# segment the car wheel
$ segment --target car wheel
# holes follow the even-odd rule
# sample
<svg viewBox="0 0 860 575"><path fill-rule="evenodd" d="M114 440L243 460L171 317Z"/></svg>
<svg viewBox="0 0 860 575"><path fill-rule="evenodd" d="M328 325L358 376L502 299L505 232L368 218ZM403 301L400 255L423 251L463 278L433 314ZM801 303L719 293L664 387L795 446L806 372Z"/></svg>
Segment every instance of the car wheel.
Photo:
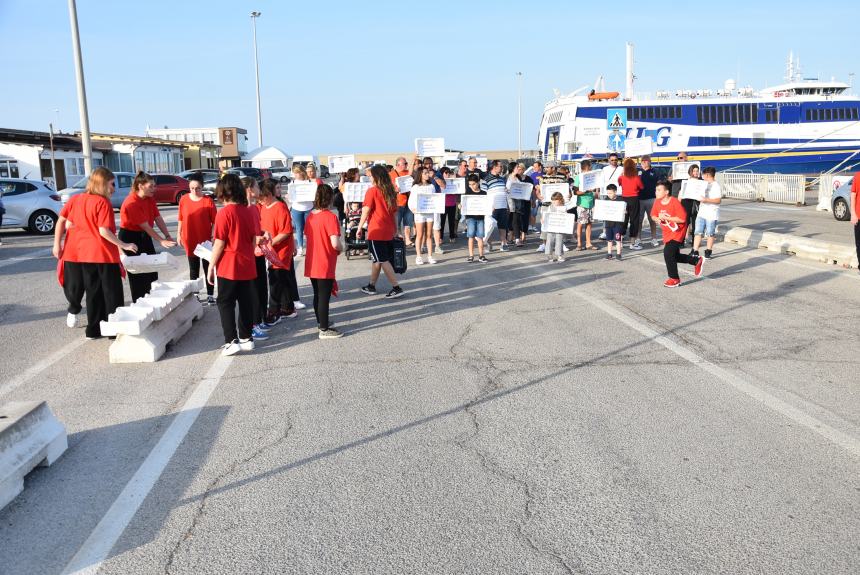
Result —
<svg viewBox="0 0 860 575"><path fill-rule="evenodd" d="M53 233L57 219L57 216L48 210L39 210L34 212L29 219L29 225L28 230L32 233L40 235L47 235Z"/></svg>
<svg viewBox="0 0 860 575"><path fill-rule="evenodd" d="M290 179L286 176L281 176L280 178L280 182L283 183L289 183Z"/></svg>
<svg viewBox="0 0 860 575"><path fill-rule="evenodd" d="M175 204L177 205L179 204L181 199L185 194L189 193L187 189L182 191L178 192L175 198Z"/></svg>
<svg viewBox="0 0 860 575"><path fill-rule="evenodd" d="M848 204L843 198L837 198L833 205L833 214L835 219L841 221L846 221L850 219L850 212Z"/></svg>

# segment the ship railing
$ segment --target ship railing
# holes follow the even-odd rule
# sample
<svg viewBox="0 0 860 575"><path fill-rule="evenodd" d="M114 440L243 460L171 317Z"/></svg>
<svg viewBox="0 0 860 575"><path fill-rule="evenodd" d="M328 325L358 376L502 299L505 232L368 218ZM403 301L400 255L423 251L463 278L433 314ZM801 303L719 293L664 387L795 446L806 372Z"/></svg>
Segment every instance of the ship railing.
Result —
<svg viewBox="0 0 860 575"><path fill-rule="evenodd" d="M803 175L794 175L772 174L768 175L727 172L729 173L717 173L717 179L721 188L723 197L737 199L801 205L805 204L805 183Z"/></svg>

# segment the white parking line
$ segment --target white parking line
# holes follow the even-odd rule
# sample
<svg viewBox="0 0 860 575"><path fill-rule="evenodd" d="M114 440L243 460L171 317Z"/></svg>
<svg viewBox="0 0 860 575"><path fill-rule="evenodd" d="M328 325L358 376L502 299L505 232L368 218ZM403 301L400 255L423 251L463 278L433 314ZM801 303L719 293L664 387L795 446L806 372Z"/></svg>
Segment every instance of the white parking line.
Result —
<svg viewBox="0 0 860 575"><path fill-rule="evenodd" d="M20 256L2 260L0 260L0 268L41 257L52 254L52 248L46 248L27 253Z"/></svg>
<svg viewBox="0 0 860 575"><path fill-rule="evenodd" d="M94 575L98 572L111 549L128 525L166 467L175 452L186 436L232 362L233 357L224 357L219 354L205 376L198 384L169 427L149 454L87 539L62 572L63 575Z"/></svg>

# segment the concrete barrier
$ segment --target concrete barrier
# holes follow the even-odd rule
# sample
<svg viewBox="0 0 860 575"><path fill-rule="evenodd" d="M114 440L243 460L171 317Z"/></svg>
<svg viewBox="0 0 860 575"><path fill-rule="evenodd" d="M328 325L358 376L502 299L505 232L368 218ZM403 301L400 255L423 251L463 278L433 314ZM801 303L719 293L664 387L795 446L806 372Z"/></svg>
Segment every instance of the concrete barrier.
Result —
<svg viewBox="0 0 860 575"><path fill-rule="evenodd" d="M40 402L10 402L0 408L0 510L24 490L24 477L37 466L50 466L68 447L65 427L58 421L44 401Z"/></svg>
<svg viewBox="0 0 860 575"><path fill-rule="evenodd" d="M115 335L116 339L111 345L109 351L109 363L125 363L156 362L166 351L167 346L181 338L191 327L194 320L202 318L203 309L195 294L205 286L203 278L195 280L172 282L154 282L150 294L140 299L131 306L120 308L105 321L101 322L100 327L103 335Z"/></svg>
<svg viewBox="0 0 860 575"><path fill-rule="evenodd" d="M800 258L805 259L850 267L859 267L855 247L846 243L832 242L797 236L770 232L742 227L734 227L725 232L724 241L733 243L743 246L765 249L773 252L794 255Z"/></svg>

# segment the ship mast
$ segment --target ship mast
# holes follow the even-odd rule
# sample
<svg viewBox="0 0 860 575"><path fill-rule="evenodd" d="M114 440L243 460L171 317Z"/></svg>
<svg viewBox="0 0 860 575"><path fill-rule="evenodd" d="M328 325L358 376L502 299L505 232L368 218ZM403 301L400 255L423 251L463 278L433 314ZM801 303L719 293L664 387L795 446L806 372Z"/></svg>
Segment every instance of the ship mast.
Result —
<svg viewBox="0 0 860 575"><path fill-rule="evenodd" d="M634 73L634 45L630 42L626 42L626 90L625 99L629 101L633 99L634 83L635 76Z"/></svg>

